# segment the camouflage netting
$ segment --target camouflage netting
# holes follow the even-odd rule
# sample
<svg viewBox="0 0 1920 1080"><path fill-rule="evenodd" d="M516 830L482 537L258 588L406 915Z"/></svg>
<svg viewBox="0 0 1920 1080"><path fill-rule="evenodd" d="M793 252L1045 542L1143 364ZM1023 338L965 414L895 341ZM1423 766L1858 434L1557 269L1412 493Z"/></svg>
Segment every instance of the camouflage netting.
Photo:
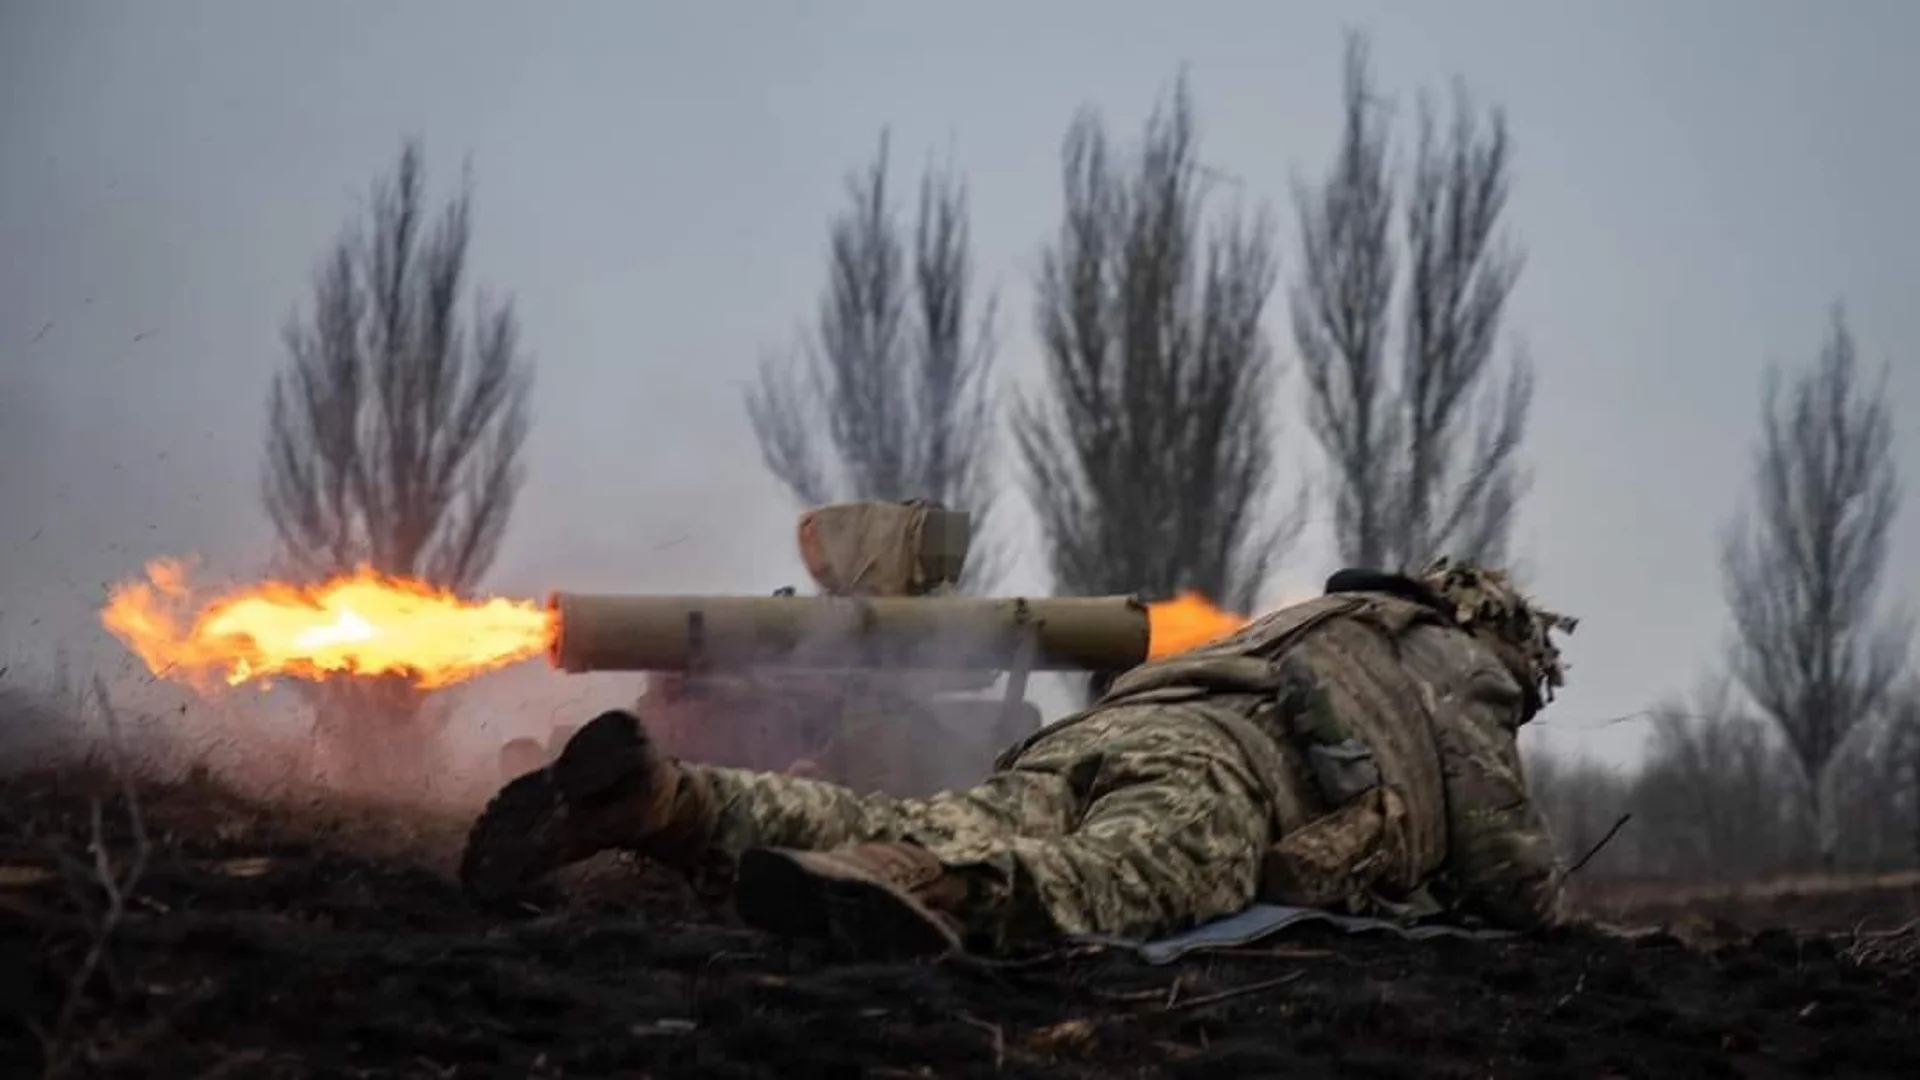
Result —
<svg viewBox="0 0 1920 1080"><path fill-rule="evenodd" d="M1535 706L1553 700L1553 690L1564 685L1566 667L1550 635L1553 630L1571 634L1577 627L1577 618L1546 611L1518 591L1504 571L1454 564L1444 556L1431 563L1421 574L1421 580L1454 608L1454 619L1466 628L1481 632L1512 655L1510 662L1534 699Z"/></svg>

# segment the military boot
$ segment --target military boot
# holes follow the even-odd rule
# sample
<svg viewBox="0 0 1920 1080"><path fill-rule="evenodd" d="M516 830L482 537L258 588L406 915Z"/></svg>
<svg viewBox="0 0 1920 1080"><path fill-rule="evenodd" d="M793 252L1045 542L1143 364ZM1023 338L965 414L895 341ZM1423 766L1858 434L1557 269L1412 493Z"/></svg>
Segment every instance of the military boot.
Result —
<svg viewBox="0 0 1920 1080"><path fill-rule="evenodd" d="M740 856L735 884L735 905L744 922L781 936L831 939L870 959L898 959L937 955L962 950L961 923L955 915L966 894L965 885L945 870L937 857L923 847L907 843L868 843L820 851L767 848L750 849Z"/></svg>
<svg viewBox="0 0 1920 1080"><path fill-rule="evenodd" d="M611 710L593 719L569 738L552 763L509 782L494 797L471 828L460 866L461 883L474 902L490 906L505 902L554 871L608 850L623 849L678 869L691 869L703 853L715 829L716 803L705 779L661 755L634 714Z"/></svg>

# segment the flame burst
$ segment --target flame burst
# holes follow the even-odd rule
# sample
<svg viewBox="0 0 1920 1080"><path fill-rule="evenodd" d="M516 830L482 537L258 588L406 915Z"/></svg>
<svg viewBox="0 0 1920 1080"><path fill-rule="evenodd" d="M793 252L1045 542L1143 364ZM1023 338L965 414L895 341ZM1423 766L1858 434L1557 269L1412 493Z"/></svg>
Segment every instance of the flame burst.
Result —
<svg viewBox="0 0 1920 1080"><path fill-rule="evenodd" d="M200 685L210 674L233 686L285 677L315 680L338 674L408 676L421 688L443 687L543 653L554 636L554 614L535 602L501 599L470 601L417 581L384 577L368 569L310 586L270 581L197 602L179 563L163 559L147 565L147 578L115 587L101 615L103 625L138 655L156 675Z"/></svg>
<svg viewBox="0 0 1920 1080"><path fill-rule="evenodd" d="M1187 592L1173 599L1148 605L1150 635L1149 659L1157 659L1182 653L1211 643L1239 631L1251 621L1247 616L1222 610L1198 593Z"/></svg>

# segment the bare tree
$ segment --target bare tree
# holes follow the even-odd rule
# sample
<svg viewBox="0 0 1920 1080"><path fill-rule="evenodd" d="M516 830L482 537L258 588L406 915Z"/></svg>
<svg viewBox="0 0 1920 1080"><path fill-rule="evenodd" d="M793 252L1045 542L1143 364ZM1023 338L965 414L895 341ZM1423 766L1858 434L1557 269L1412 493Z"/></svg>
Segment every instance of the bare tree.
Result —
<svg viewBox="0 0 1920 1080"><path fill-rule="evenodd" d="M1811 825L1797 801L1782 797L1797 787L1793 760L1774 730L1763 720L1740 709L1727 679L1719 678L1688 702L1674 701L1656 708L1648 760L1637 781L1633 806L1644 869L1665 877L1695 880L1753 879L1790 869L1810 847Z"/></svg>
<svg viewBox="0 0 1920 1080"><path fill-rule="evenodd" d="M1587 757L1563 757L1524 742L1522 746L1527 786L1550 827L1561 865L1570 866L1591 851L1596 852L1594 860L1583 869L1578 880L1583 883L1630 868L1631 835L1601 844L1609 831L1631 807L1632 775Z"/></svg>
<svg viewBox="0 0 1920 1080"><path fill-rule="evenodd" d="M1822 811L1829 800L1827 767L1853 731L1882 710L1906 657L1910 627L1904 619L1887 614L1881 581L1899 498L1884 374L1878 386L1862 386L1852 336L1838 308L1817 364L1795 378L1783 401L1778 371L1769 373L1764 399L1762 436L1754 462L1755 506L1739 515L1724 544L1723 583L1735 624L1730 667L1755 704L1784 734L1801 769L1814 819L1821 824L1822 851L1831 861L1834 823Z"/></svg>
<svg viewBox="0 0 1920 1080"><path fill-rule="evenodd" d="M1845 781L1827 785L1827 818L1845 826L1834 831L1831 855L1833 870L1854 872L1880 872L1914 867L1920 850L1920 788L1916 788L1916 766L1920 764L1920 732L1913 726L1920 721L1920 703L1913 700L1911 687L1896 688L1879 717L1857 726L1831 759L1826 770L1829 778ZM1797 764L1793 775L1798 787Z"/></svg>
<svg viewBox="0 0 1920 1080"><path fill-rule="evenodd" d="M519 455L528 427L527 399L531 373L522 360L512 304L478 298L469 324L460 319L470 231L470 184L429 221L420 146L407 144L393 176L375 185L366 231L349 225L317 271L312 313L290 321L284 336L291 363L272 381L263 493L287 571L309 581L367 566L383 574L417 577L460 593L475 586L495 557L523 478ZM421 699L402 679L329 683L319 687L323 722L373 713L400 724L417 716Z"/></svg>
<svg viewBox="0 0 1920 1080"><path fill-rule="evenodd" d="M1301 247L1300 277L1290 290L1293 333L1308 387L1306 414L1331 467L1330 501L1341 558L1351 564L1381 567L1419 566L1438 553L1489 561L1504 558L1517 504L1527 482L1516 455L1523 440L1533 389L1531 364L1517 355L1502 380L1493 364L1506 302L1521 269L1521 257L1497 235L1509 188L1511 145L1503 112L1495 109L1483 124L1463 91L1457 92L1453 123L1443 136L1424 96L1419 113L1418 138L1400 217L1409 270L1400 309L1400 363L1397 382L1387 370L1397 258L1392 233L1398 176L1391 160L1385 105L1373 88L1364 39L1351 34L1346 49L1343 133L1330 171L1318 184L1295 192Z"/></svg>
<svg viewBox="0 0 1920 1080"><path fill-rule="evenodd" d="M1883 804L1898 817L1897 824L1901 842L1889 846L1902 851L1908 865L1920 865L1920 676L1912 676L1905 681L1888 713L1888 749L1884 773L1892 783L1882 783Z"/></svg>
<svg viewBox="0 0 1920 1080"><path fill-rule="evenodd" d="M1241 610L1254 605L1273 565L1297 538L1302 519L1297 506L1275 514L1269 500L1277 482L1276 411L1280 370L1261 319L1276 276L1270 215L1230 213L1207 227L1205 176L1198 160L1192 105L1183 78L1170 107L1157 108L1131 161L1112 151L1099 117L1083 111L1064 141L1064 218L1056 239L1043 251L1037 313L1047 377L1043 393L1021 400L1014 425L1057 586L1069 592L1165 595L1189 589Z"/></svg>
<svg viewBox="0 0 1920 1080"><path fill-rule="evenodd" d="M759 380L747 392L746 405L767 467L802 503L817 504L839 499L932 499L973 514L976 534L984 533L996 503L991 454L996 416L991 388L994 304L991 296L976 310L966 187L952 169L925 171L910 240L904 235L889 193L888 139L883 135L878 153L865 174L849 178L847 203L830 225L829 273L814 331L797 352L764 359ZM997 549L990 542L975 542L965 575L966 586L983 587L998 575Z"/></svg>

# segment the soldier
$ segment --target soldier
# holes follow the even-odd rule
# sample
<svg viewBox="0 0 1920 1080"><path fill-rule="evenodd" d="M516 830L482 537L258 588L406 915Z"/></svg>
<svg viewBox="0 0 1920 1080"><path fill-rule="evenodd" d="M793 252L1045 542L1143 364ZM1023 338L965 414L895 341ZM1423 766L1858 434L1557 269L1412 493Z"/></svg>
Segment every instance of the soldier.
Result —
<svg viewBox="0 0 1920 1080"><path fill-rule="evenodd" d="M1574 620L1536 608L1500 572L1438 562L1417 579L1365 570L1334 574L1323 597L1273 613L1200 650L1144 664L1120 677L1091 708L1049 726L1006 751L982 785L921 800L866 794L804 778L681 763L659 755L634 715L610 711L584 726L553 765L507 784L474 825L460 872L475 900L496 903L561 866L619 848L688 872L717 855L734 870L734 903L745 921L785 936L833 936L872 956L922 955L963 948L999 951L1094 932L1153 938L1236 912L1258 899L1358 913L1432 914L1446 909L1522 930L1558 921L1560 889L1548 832L1526 789L1515 737L1564 681L1553 630L1572 631Z"/></svg>

